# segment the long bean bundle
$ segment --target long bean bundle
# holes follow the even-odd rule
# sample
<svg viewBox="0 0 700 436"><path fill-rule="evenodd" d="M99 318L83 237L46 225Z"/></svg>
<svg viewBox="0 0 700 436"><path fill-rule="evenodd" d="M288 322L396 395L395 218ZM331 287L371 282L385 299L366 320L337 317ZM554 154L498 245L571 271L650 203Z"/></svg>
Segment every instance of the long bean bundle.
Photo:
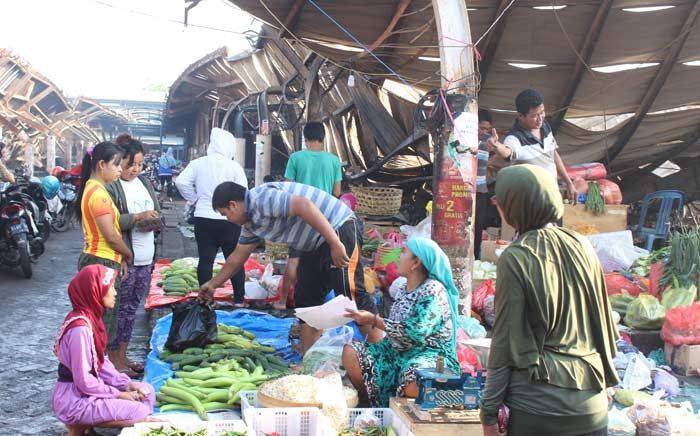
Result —
<svg viewBox="0 0 700 436"><path fill-rule="evenodd" d="M587 210L591 211L596 216L602 215L606 212L606 208L604 200L601 193L598 183L593 181L589 183L589 187L586 201L585 205Z"/></svg>
<svg viewBox="0 0 700 436"><path fill-rule="evenodd" d="M665 268L662 284L666 284L673 283L675 278L682 287L688 287L693 285L700 286L700 230L696 229L684 230L672 233L670 241L670 249L669 258Z"/></svg>

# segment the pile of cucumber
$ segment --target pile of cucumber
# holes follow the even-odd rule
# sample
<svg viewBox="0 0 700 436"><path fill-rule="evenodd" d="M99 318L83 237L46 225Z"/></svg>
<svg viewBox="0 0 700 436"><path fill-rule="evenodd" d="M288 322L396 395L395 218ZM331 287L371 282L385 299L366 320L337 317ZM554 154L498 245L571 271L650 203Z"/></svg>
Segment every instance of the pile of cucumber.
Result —
<svg viewBox="0 0 700 436"><path fill-rule="evenodd" d="M197 412L201 419L207 420L207 411L232 409L240 405L240 392L244 390L255 390L261 383L286 374L288 367L284 360L274 354L275 348L262 345L255 341L252 333L234 326L219 324L217 343L210 344L203 348L189 348L180 353L172 353L166 350L159 354L160 359L171 363L176 378L171 378L162 386L157 395L158 402L161 412L176 410L189 410Z"/></svg>
<svg viewBox="0 0 700 436"><path fill-rule="evenodd" d="M196 265L192 265L191 262L183 262L184 259L174 261L171 265L160 270L163 280L159 285L163 288L165 294L175 296L184 296L191 292L195 292L199 290L199 283L197 277L197 270ZM213 274L220 272L221 266L215 264Z"/></svg>

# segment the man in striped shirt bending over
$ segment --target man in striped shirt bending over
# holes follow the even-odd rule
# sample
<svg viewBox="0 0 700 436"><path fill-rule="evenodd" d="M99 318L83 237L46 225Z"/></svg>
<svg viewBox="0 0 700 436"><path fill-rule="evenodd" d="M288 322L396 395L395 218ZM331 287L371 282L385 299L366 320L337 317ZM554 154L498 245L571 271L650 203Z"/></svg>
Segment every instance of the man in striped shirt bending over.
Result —
<svg viewBox="0 0 700 436"><path fill-rule="evenodd" d="M331 288L339 295L343 294L355 301L359 309L376 313L376 307L364 288L364 275L360 260L362 235L358 228L355 215L344 203L322 190L306 185L288 182L267 183L250 190L232 182L224 182L215 189L212 199L212 207L232 222L243 227L238 245L220 272L201 287L200 298L209 302L215 290L240 269L253 251L263 240L286 244L291 248L302 252L299 265L295 294L296 307L300 308L321 305ZM302 349L304 354L320 336L322 332L302 323L301 334ZM371 343L381 340L381 331L364 325L361 329Z"/></svg>

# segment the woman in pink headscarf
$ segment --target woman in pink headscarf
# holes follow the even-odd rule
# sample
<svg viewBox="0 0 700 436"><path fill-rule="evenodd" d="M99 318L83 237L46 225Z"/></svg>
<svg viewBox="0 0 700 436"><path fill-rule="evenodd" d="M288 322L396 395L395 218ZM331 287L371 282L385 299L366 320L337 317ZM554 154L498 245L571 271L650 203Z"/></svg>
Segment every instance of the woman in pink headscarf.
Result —
<svg viewBox="0 0 700 436"><path fill-rule="evenodd" d="M71 436L86 435L93 426L110 427L124 427L143 420L153 412L154 390L150 384L132 382L128 376L118 372L105 354L108 339L103 319L103 310L114 307L116 292L114 287L117 271L100 265L90 265L83 268L73 279L69 285L68 292L73 309L66 317L58 333L53 351L59 359L58 379L52 398L52 407L58 419L66 425Z"/></svg>

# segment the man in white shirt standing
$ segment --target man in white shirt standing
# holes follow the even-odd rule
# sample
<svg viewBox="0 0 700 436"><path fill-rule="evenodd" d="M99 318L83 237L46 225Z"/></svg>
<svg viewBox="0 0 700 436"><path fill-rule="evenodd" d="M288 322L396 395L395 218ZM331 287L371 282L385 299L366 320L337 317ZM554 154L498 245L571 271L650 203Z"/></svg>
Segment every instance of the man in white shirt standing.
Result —
<svg viewBox="0 0 700 436"><path fill-rule="evenodd" d="M567 191L567 197L570 201L575 203L577 195L575 187L567 172L564 164L557 151L558 147L550 126L545 119L545 109L543 97L538 91L531 89L526 89L517 96L515 101L518 114L514 125L501 144L495 129L488 141L490 147L499 155L513 164L531 164L541 167L549 172L555 180L561 179Z"/></svg>
<svg viewBox="0 0 700 436"><path fill-rule="evenodd" d="M248 183L242 166L233 160L234 148L234 138L231 133L219 128L213 128L211 134L207 155L190 162L175 182L180 194L189 202L195 204L194 219L195 235L199 257L197 272L199 284L203 284L212 279L213 263L220 248L227 259L237 246L241 230L240 226L230 222L212 208L212 195L217 186L224 182L232 182L247 187ZM244 307L245 285L245 273L242 269L231 278L234 292L234 306Z"/></svg>

